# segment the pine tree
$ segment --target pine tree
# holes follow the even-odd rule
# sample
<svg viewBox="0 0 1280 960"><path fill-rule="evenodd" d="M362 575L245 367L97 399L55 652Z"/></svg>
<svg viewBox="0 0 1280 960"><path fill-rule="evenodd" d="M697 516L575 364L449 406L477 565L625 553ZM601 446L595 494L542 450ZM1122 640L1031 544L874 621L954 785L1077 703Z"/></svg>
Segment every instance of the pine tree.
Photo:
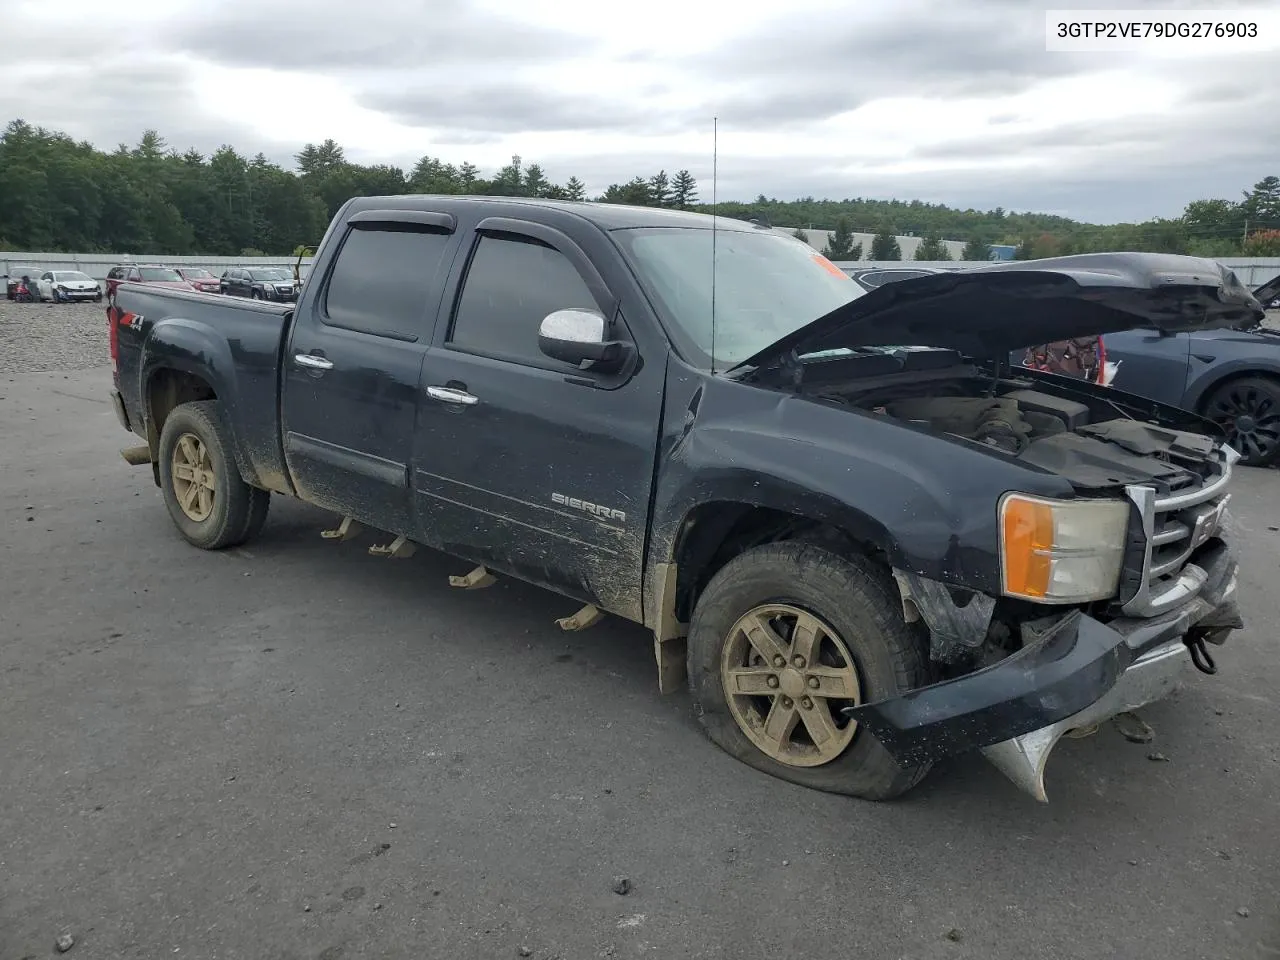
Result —
<svg viewBox="0 0 1280 960"><path fill-rule="evenodd" d="M585 185L575 176L571 176L564 186L565 194L565 199L573 201L581 201L585 199Z"/></svg>
<svg viewBox="0 0 1280 960"><path fill-rule="evenodd" d="M839 217L836 222L834 230L828 237L822 253L828 260L837 261L845 261L856 259L853 255L854 242L851 227L847 218Z"/></svg>
<svg viewBox="0 0 1280 960"><path fill-rule="evenodd" d="M808 234L802 228L798 228L793 233L794 238L807 244L809 240Z"/></svg>
<svg viewBox="0 0 1280 960"><path fill-rule="evenodd" d="M665 207L672 205L672 187L664 169L657 173L648 180L649 201L651 205Z"/></svg>
<svg viewBox="0 0 1280 960"><path fill-rule="evenodd" d="M990 259L990 246L977 237L973 237L965 243L960 259L964 261L986 261Z"/></svg>
<svg viewBox="0 0 1280 960"><path fill-rule="evenodd" d="M902 253L896 237L888 226L882 228L873 238L869 258L873 261L894 261L902 259Z"/></svg>
<svg viewBox="0 0 1280 960"><path fill-rule="evenodd" d="M681 209L687 209L697 201L697 182L688 170L679 170L672 183L672 206Z"/></svg>
<svg viewBox="0 0 1280 960"><path fill-rule="evenodd" d="M540 166L536 163L531 165L525 170L523 184L525 196L534 197L546 197L546 191L551 185L545 176Z"/></svg>
<svg viewBox="0 0 1280 960"><path fill-rule="evenodd" d="M915 261L938 261L950 259L950 255L945 246L935 234L931 233L925 236L917 247L914 257Z"/></svg>

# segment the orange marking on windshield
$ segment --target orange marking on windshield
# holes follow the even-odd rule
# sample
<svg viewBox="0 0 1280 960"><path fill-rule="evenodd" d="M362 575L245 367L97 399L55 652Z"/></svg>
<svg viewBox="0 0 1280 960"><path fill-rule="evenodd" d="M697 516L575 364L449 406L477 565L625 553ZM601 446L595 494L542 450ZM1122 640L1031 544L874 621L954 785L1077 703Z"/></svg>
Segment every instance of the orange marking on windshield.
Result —
<svg viewBox="0 0 1280 960"><path fill-rule="evenodd" d="M813 254L813 261L835 276L845 279L850 279L848 275L844 272L832 262L820 253Z"/></svg>

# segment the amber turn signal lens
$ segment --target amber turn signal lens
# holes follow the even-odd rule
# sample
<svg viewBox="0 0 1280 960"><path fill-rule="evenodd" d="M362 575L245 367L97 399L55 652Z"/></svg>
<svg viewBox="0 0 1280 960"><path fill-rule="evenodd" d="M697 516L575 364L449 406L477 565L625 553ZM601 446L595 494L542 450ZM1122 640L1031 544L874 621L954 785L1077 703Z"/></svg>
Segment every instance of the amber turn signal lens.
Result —
<svg viewBox="0 0 1280 960"><path fill-rule="evenodd" d="M1002 536L1004 551L1004 593L1033 599L1047 596L1051 576L1054 527L1052 509L1046 502L1010 496L1005 504L1002 517Z"/></svg>

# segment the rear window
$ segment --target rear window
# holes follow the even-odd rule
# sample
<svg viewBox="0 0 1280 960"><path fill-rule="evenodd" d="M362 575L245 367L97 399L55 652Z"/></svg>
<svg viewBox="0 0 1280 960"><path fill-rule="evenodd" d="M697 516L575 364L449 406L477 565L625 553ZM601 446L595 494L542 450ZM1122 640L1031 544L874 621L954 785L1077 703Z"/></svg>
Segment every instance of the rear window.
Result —
<svg viewBox="0 0 1280 960"><path fill-rule="evenodd" d="M182 282L182 277L174 270L170 268L152 267L142 267L139 272L142 280L145 282Z"/></svg>
<svg viewBox="0 0 1280 960"><path fill-rule="evenodd" d="M414 341L424 332L427 299L450 238L448 233L405 224L380 224L375 228L353 228L348 234L335 260L325 293L324 322L329 325L374 335Z"/></svg>

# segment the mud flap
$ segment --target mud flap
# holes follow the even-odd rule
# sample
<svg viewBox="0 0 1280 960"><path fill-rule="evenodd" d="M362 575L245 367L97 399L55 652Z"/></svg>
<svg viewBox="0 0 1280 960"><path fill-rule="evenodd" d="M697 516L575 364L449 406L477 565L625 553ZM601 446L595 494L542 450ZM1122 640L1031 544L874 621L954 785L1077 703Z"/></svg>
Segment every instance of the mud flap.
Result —
<svg viewBox="0 0 1280 960"><path fill-rule="evenodd" d="M343 541L351 539L359 534L363 529L362 525L350 517L344 517L337 528L322 531L321 536L326 539Z"/></svg>
<svg viewBox="0 0 1280 960"><path fill-rule="evenodd" d="M150 464L152 463L150 447L145 444L120 450L123 458L129 465L136 466Z"/></svg>
<svg viewBox="0 0 1280 960"><path fill-rule="evenodd" d="M481 589L492 585L497 579L483 566L478 566L464 576L449 576L449 586L462 589Z"/></svg>
<svg viewBox="0 0 1280 960"><path fill-rule="evenodd" d="M605 616L595 605L589 604L570 617L558 619L555 624L565 631L580 631L588 628L599 622Z"/></svg>

